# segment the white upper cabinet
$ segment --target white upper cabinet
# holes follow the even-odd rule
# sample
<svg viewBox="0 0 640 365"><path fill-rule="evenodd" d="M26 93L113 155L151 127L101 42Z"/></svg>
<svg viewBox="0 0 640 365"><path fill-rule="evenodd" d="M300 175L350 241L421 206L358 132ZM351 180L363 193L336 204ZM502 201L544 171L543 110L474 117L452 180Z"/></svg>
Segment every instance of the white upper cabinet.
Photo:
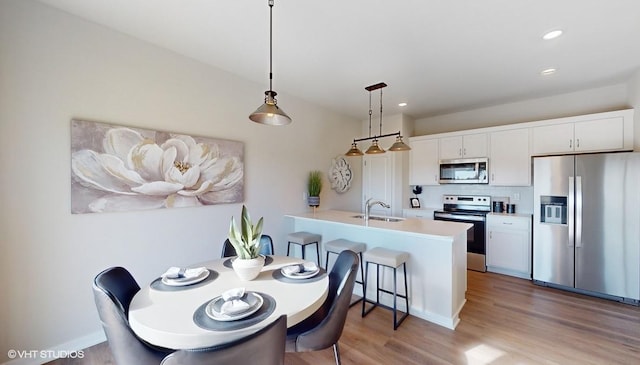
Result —
<svg viewBox="0 0 640 365"><path fill-rule="evenodd" d="M511 130L499 131L490 133L490 148L489 165L490 177L489 184L496 186L531 186L531 162L529 150L529 128Z"/></svg>
<svg viewBox="0 0 640 365"><path fill-rule="evenodd" d="M439 175L439 139L410 138L409 141L411 149L409 159L410 163L409 180L409 185L438 185Z"/></svg>
<svg viewBox="0 0 640 365"><path fill-rule="evenodd" d="M459 136L446 137L440 138L440 159L444 160L453 159L487 157L487 133L480 133L478 134L471 134Z"/></svg>
<svg viewBox="0 0 640 365"><path fill-rule="evenodd" d="M565 123L551 124L532 127L532 154L537 155L596 152L629 150L633 150L633 110L623 110L623 111L604 113L578 117L564 118Z"/></svg>

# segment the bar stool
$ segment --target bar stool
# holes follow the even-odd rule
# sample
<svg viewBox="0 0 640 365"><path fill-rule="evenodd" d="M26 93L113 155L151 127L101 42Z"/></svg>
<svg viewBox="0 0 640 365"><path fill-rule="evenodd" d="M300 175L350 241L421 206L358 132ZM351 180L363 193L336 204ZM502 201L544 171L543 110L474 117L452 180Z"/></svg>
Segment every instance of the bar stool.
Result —
<svg viewBox="0 0 640 365"><path fill-rule="evenodd" d="M363 289L364 297L362 303L362 317L365 317L370 311L379 306L389 309L393 311L394 331L400 325L409 314L408 288L406 270L406 263L410 255L406 252L393 250L380 247L376 247L363 253L366 265ZM377 265L376 280L376 302L366 299L366 290L368 279L369 263ZM393 279L394 283L392 291L380 288L380 266L388 267L393 269ZM405 294L403 295L397 293L397 268L403 265ZM398 321L397 316L397 297L405 298L406 307L406 311ZM380 292L393 294L393 308L380 303ZM368 309L365 308L367 302L374 305Z"/></svg>
<svg viewBox="0 0 640 365"><path fill-rule="evenodd" d="M364 293L364 285L362 280L364 279L363 258L362 254L366 249L366 244L361 242L356 242L344 239L338 239L323 243L326 251L325 269L329 273L329 254L332 253L338 255L343 251L348 250L352 251L359 255L360 267L360 271L361 281L357 281L357 276L355 282L361 285ZM350 307L362 300L362 298L358 298L350 303Z"/></svg>
<svg viewBox="0 0 640 365"><path fill-rule="evenodd" d="M287 238L288 240L287 255L288 257L290 253L290 249L292 244L296 244L301 246L302 256L303 261L305 257L306 246L312 244L316 244L317 262L318 266L320 266L319 245L320 240L321 242L321 235L313 233L301 231L299 232L295 232L288 234Z"/></svg>

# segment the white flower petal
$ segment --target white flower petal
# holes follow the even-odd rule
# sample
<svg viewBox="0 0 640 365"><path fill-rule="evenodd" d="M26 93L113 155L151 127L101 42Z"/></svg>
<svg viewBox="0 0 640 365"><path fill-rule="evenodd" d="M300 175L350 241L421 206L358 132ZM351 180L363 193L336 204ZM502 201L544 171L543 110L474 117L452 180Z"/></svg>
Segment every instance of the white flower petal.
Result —
<svg viewBox="0 0 640 365"><path fill-rule="evenodd" d="M197 190L182 190L177 192L177 194L184 196L197 196L209 191L212 187L213 186L213 182L209 181L205 181Z"/></svg>
<svg viewBox="0 0 640 365"><path fill-rule="evenodd" d="M202 204L209 205L214 204L233 203L242 202L242 189L236 185L233 189L229 189L220 191L210 191L204 194L198 196L198 199L204 203Z"/></svg>
<svg viewBox="0 0 640 365"><path fill-rule="evenodd" d="M198 181L200 177L200 167L196 165L191 167L182 175L181 183L185 186L185 187L190 188L194 186Z"/></svg>
<svg viewBox="0 0 640 365"><path fill-rule="evenodd" d="M165 174L164 180L167 182L172 183L177 183L181 184L182 177L182 173L175 167L171 167Z"/></svg>
<svg viewBox="0 0 640 365"><path fill-rule="evenodd" d="M163 208L165 205L165 201L164 197L142 196L138 195L134 196L120 195L114 195L112 196L104 197L96 200L89 204L89 209L93 212L112 212Z"/></svg>
<svg viewBox="0 0 640 365"><path fill-rule="evenodd" d="M213 146L208 145L206 144L200 143L195 145L190 148L190 152L189 161L194 165L204 165L206 169L209 165L209 164L219 156L218 146L214 144Z"/></svg>
<svg viewBox="0 0 640 365"><path fill-rule="evenodd" d="M163 179L167 180L167 175L171 169L175 169L175 164L177 153L177 149L174 147L170 147L164 151L163 155L162 168L162 173ZM157 179L160 180L162 179Z"/></svg>
<svg viewBox="0 0 640 365"><path fill-rule="evenodd" d="M184 143L189 149L196 145L196 142L194 138L190 136L181 134L171 134L171 139L178 140Z"/></svg>
<svg viewBox="0 0 640 365"><path fill-rule="evenodd" d="M154 182L147 183L137 187L130 189L132 190L145 195L162 196L166 196L174 193L184 188L183 184L164 182L166 181L156 181Z"/></svg>
<svg viewBox="0 0 640 365"><path fill-rule="evenodd" d="M217 163L216 163L207 169L201 172L202 179L206 180L210 180L214 182L215 186L213 190L215 191L227 189L242 181L243 177L243 166L238 157L233 157L231 158L224 158L218 159Z"/></svg>
<svg viewBox="0 0 640 365"><path fill-rule="evenodd" d="M106 154L99 154L90 150L81 150L73 153L72 158L72 171L79 179L83 185L92 187L99 190L134 195L130 188L144 183L144 181L135 171L131 171L125 168L123 161L114 156Z"/></svg>
<svg viewBox="0 0 640 365"><path fill-rule="evenodd" d="M203 205L197 198L193 197L184 196L173 194L166 198L165 202L165 206L168 208L186 207L199 206Z"/></svg>
<svg viewBox="0 0 640 365"><path fill-rule="evenodd" d="M164 142L160 147L165 151L173 147L176 149L176 156L173 161L181 161L183 162L188 160L189 154L189 146L183 141L179 139L175 138L171 138Z"/></svg>
<svg viewBox="0 0 640 365"><path fill-rule="evenodd" d="M141 143L145 138L138 132L128 128L111 128L106 133L103 142L103 148L105 153L116 156L125 162L131 148Z"/></svg>
<svg viewBox="0 0 640 365"><path fill-rule="evenodd" d="M145 180L150 181L162 180L163 158L164 152L156 143L142 143L131 149L128 158L128 167L140 174Z"/></svg>

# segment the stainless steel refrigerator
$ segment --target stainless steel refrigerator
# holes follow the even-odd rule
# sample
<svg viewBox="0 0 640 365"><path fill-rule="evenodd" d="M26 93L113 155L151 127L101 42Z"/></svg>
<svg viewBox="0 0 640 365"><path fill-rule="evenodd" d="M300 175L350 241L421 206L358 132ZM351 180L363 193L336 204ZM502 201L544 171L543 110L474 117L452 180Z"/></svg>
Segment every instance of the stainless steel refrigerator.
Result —
<svg viewBox="0 0 640 365"><path fill-rule="evenodd" d="M534 219L533 242L533 279L537 284L555 286L589 294L602 296L638 305L640 298L640 153L607 153L596 154L538 157L534 158Z"/></svg>

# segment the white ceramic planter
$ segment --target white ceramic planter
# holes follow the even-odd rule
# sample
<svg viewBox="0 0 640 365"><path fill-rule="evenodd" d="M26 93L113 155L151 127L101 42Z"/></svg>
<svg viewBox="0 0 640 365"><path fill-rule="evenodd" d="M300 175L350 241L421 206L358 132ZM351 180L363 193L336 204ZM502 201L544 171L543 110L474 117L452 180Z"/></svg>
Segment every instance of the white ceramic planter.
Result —
<svg viewBox="0 0 640 365"><path fill-rule="evenodd" d="M249 281L255 279L259 275L261 271L264 266L265 260L265 256L259 256L258 258L252 259L241 259L237 258L233 260L232 265L235 272L241 280L245 281Z"/></svg>

